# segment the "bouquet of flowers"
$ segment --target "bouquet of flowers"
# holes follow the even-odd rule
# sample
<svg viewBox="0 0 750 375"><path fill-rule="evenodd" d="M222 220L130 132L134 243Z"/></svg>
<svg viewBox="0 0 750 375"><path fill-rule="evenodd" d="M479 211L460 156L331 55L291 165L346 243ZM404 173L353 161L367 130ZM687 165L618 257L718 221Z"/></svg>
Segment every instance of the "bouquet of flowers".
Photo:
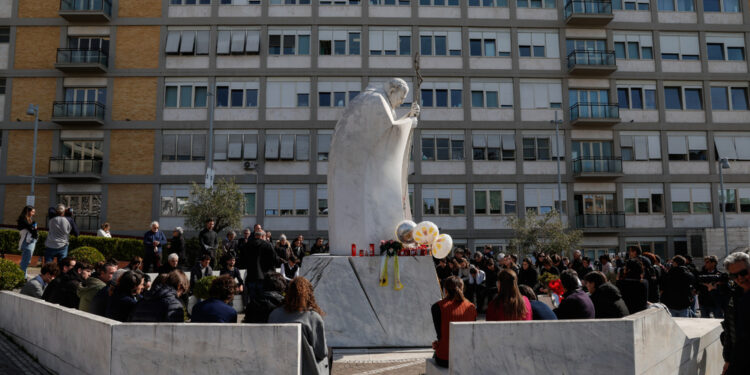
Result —
<svg viewBox="0 0 750 375"><path fill-rule="evenodd" d="M388 285L388 274L387 269L388 259L394 258L394 289L399 290L403 289L403 285L400 280L400 272L398 256L403 247L402 243L394 240L390 240L388 241L381 241L380 246L380 253L382 257L381 262L381 270L379 280L379 285L382 287Z"/></svg>
<svg viewBox="0 0 750 375"><path fill-rule="evenodd" d="M562 300L564 292L559 276L548 272L543 272L538 279L542 286L542 287L552 299L555 306L559 305L559 302Z"/></svg>
<svg viewBox="0 0 750 375"><path fill-rule="evenodd" d="M386 241L380 241L380 255L386 255L390 257L400 254L398 253L403 249L403 245L401 242L393 240Z"/></svg>

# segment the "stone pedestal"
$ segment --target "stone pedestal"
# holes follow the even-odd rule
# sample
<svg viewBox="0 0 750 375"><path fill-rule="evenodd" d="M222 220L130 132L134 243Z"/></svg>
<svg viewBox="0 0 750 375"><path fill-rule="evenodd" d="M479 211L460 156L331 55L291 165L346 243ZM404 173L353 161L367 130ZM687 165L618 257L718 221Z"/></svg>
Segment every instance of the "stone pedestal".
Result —
<svg viewBox="0 0 750 375"><path fill-rule="evenodd" d="M389 286L379 287L381 257L358 257L314 255L304 258L300 274L312 282L318 304L325 313L326 334L328 345L335 347L429 347L436 337L430 311L430 306L441 298L439 284L432 258L428 256L412 257L399 257L401 281L405 288L398 291L394 290L393 259L388 262Z"/></svg>

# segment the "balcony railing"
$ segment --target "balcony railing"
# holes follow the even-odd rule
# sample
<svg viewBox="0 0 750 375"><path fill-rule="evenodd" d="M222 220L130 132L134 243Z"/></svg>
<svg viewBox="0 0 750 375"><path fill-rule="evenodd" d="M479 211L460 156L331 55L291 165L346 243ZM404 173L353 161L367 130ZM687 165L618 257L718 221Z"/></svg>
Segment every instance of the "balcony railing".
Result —
<svg viewBox="0 0 750 375"><path fill-rule="evenodd" d="M62 70L75 69L77 70L84 69L105 70L108 65L108 56L106 52L99 50L93 50L69 48L58 48L57 53L56 66Z"/></svg>
<svg viewBox="0 0 750 375"><path fill-rule="evenodd" d="M53 121L60 123L83 122L83 123L90 122L103 123L105 112L105 106L98 102L70 101L53 102Z"/></svg>
<svg viewBox="0 0 750 375"><path fill-rule="evenodd" d="M61 158L50 158L49 173L51 175L69 175L72 177L88 177L101 175L102 171L102 160L79 159Z"/></svg>
<svg viewBox="0 0 750 375"><path fill-rule="evenodd" d="M574 175L597 174L601 175L612 174L622 174L622 159L618 157L581 157L572 160L573 173Z"/></svg>
<svg viewBox="0 0 750 375"><path fill-rule="evenodd" d="M615 213L599 214L577 215L575 224L577 229L594 229L617 228L623 228L625 225L625 214L621 212Z"/></svg>
<svg viewBox="0 0 750 375"><path fill-rule="evenodd" d="M103 18L107 21L111 15L111 0L61 0L60 5L60 15L67 19L76 21L83 20L97 20Z"/></svg>
<svg viewBox="0 0 750 375"><path fill-rule="evenodd" d="M619 106L615 103L598 103L580 102L570 107L570 118L571 122L579 120L604 120L608 122L611 121L619 121Z"/></svg>
<svg viewBox="0 0 750 375"><path fill-rule="evenodd" d="M611 1L595 0L594 1L588 0L573 0L567 2L564 10L566 18L577 15L612 15L612 5Z"/></svg>
<svg viewBox="0 0 750 375"><path fill-rule="evenodd" d="M571 69L577 65L592 66L616 66L615 51L578 50L575 50L569 54L567 58L568 62L568 69Z"/></svg>

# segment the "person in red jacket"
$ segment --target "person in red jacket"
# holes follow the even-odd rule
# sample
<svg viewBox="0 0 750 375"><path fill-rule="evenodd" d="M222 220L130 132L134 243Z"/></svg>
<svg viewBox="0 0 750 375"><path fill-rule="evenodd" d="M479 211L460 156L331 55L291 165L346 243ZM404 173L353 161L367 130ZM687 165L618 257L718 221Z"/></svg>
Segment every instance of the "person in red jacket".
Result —
<svg viewBox="0 0 750 375"><path fill-rule="evenodd" d="M451 322L456 322L475 321L477 317L477 311L475 305L467 300L464 296L463 291L464 284L462 280L454 275L443 280L442 285L444 298L432 305L431 311L438 340L433 342L432 346L435 351L434 357L438 365L447 368L449 363L449 328Z"/></svg>
<svg viewBox="0 0 750 375"><path fill-rule="evenodd" d="M496 297L489 303L486 315L486 321L532 320L532 311L530 301L520 293L517 282L517 275L512 269L504 269L499 272L497 284L498 292Z"/></svg>

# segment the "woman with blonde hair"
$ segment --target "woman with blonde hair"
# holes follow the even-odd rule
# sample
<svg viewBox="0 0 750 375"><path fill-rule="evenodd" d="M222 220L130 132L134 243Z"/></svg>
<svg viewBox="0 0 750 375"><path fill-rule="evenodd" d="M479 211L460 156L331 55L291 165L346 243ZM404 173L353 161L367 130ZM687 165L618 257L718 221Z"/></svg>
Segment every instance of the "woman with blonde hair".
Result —
<svg viewBox="0 0 750 375"><path fill-rule="evenodd" d="M515 272L509 269L502 269L499 274L497 282L498 294L489 305L487 310L486 317L486 321L532 320L532 311L530 301L520 293L517 282L517 276Z"/></svg>
<svg viewBox="0 0 750 375"><path fill-rule="evenodd" d="M330 356L326 343L324 322L322 317L324 313L317 304L311 283L303 277L295 277L288 285L283 305L271 312L268 323L300 323L302 327L303 338L302 351L302 375L325 375L330 374L331 361L329 361Z"/></svg>

